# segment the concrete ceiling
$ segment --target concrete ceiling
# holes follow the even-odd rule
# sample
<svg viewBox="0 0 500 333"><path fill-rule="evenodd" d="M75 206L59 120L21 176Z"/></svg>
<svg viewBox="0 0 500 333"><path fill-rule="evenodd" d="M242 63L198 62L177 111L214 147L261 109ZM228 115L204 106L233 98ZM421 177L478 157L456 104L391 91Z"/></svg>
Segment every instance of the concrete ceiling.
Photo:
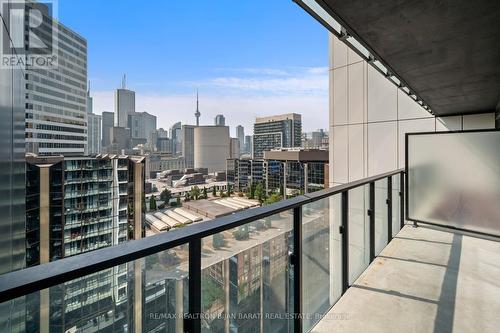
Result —
<svg viewBox="0 0 500 333"><path fill-rule="evenodd" d="M320 5L365 43L428 104L436 115L446 115L487 112L500 108L500 0L385 0L381 1L367 0L316 0Z"/></svg>

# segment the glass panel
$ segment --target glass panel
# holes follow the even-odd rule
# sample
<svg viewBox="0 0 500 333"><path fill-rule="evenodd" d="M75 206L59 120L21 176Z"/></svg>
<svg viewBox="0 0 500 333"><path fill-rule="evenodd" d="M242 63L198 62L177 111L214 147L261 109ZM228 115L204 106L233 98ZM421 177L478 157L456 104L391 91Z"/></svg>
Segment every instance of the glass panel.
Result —
<svg viewBox="0 0 500 333"><path fill-rule="evenodd" d="M341 31L341 25L329 14L314 0L303 0L302 2L305 4L313 11L322 19L332 28L338 33L342 32Z"/></svg>
<svg viewBox="0 0 500 333"><path fill-rule="evenodd" d="M369 207L369 185L364 185L349 191L349 247L349 283L352 284L369 265L369 218L367 214L367 211Z"/></svg>
<svg viewBox="0 0 500 333"><path fill-rule="evenodd" d="M92 274L0 304L0 311L2 319L1 332L116 332L138 332L145 331L180 332L184 331L183 320L188 310L188 260L189 250L187 244Z"/></svg>
<svg viewBox="0 0 500 333"><path fill-rule="evenodd" d="M388 229L388 207L387 203L388 185L387 179L383 179L375 182L375 255L377 256L383 249L387 245L388 241L387 237Z"/></svg>
<svg viewBox="0 0 500 333"><path fill-rule="evenodd" d="M500 143L500 131L449 133L410 135L408 139L408 203L408 216L415 220L434 223L486 233L500 235L499 217L500 213Z"/></svg>
<svg viewBox="0 0 500 333"><path fill-rule="evenodd" d="M293 282L291 278L291 266L289 260L289 253L292 249L293 237L293 211L286 211L261 220L249 223L243 226L204 238L202 248L202 332L283 332L292 331L293 320L287 320L287 316L293 312Z"/></svg>
<svg viewBox="0 0 500 333"><path fill-rule="evenodd" d="M400 210L401 199L399 195L400 189L400 174L392 176L392 232L393 238L400 230L400 219L401 215Z"/></svg>
<svg viewBox="0 0 500 333"><path fill-rule="evenodd" d="M303 214L302 221L303 225L302 258L303 314L304 312L303 330L307 331L322 318L319 316L325 314L341 296L341 238L338 231L341 221L341 195L336 195L303 206Z"/></svg>

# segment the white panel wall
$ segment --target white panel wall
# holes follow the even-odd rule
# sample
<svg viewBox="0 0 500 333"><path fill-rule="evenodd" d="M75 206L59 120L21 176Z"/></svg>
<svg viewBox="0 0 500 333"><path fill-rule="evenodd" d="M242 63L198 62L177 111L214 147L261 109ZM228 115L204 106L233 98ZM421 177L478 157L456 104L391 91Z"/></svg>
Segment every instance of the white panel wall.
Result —
<svg viewBox="0 0 500 333"><path fill-rule="evenodd" d="M495 124L494 114L484 114L435 118L386 78L334 36L330 35L330 135L330 185L333 186L405 167L405 134L413 132L427 132L469 129L494 128Z"/></svg>

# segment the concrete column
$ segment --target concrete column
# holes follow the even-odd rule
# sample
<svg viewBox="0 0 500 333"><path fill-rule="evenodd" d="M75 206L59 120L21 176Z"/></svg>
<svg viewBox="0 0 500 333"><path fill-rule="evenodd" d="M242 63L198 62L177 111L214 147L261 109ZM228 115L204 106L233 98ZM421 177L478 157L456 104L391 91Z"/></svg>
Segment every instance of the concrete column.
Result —
<svg viewBox="0 0 500 333"><path fill-rule="evenodd" d="M40 189L39 193L40 221L40 241L39 256L40 264L48 263L50 260L50 213L50 166L41 166L39 170L40 174ZM50 313L49 302L50 301L49 294L49 289L44 289L40 291L40 333L50 333L49 324Z"/></svg>
<svg viewBox="0 0 500 333"><path fill-rule="evenodd" d="M142 293L142 260L138 259L133 262L134 268L134 299L133 301L134 305L133 309L134 317L134 332L142 332L142 321L143 317L142 304L143 300Z"/></svg>
<svg viewBox="0 0 500 333"><path fill-rule="evenodd" d="M183 279L178 279L175 283L175 306L176 310L175 321L176 332L180 333L184 332L183 319L184 312L183 299L183 290L184 286L183 283Z"/></svg>
<svg viewBox="0 0 500 333"><path fill-rule="evenodd" d="M49 251L50 245L49 239L50 220L50 176L50 166L41 166L39 170L40 170L40 189L39 193L40 217L40 264L48 263L50 260L50 255Z"/></svg>
<svg viewBox="0 0 500 333"><path fill-rule="evenodd" d="M304 163L304 193L307 194L308 192L308 163Z"/></svg>
<svg viewBox="0 0 500 333"><path fill-rule="evenodd" d="M229 259L227 259L223 261L223 285L225 297L224 308L225 315L224 322L224 331L225 333L229 333L230 331L230 322L229 318L230 310L230 281L229 274L230 276L229 263Z"/></svg>

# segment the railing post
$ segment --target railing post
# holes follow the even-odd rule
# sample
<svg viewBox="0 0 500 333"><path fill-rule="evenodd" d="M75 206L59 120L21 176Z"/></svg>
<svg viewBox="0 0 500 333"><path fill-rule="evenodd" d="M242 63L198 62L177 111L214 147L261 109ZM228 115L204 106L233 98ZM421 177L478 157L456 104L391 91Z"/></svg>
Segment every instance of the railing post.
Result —
<svg viewBox="0 0 500 333"><path fill-rule="evenodd" d="M293 209L293 239L294 243L293 254L293 263L294 293L293 291L294 298L293 302L294 306L294 333L302 333L302 277L301 273L302 269L302 206L298 206Z"/></svg>
<svg viewBox="0 0 500 333"><path fill-rule="evenodd" d="M201 308L201 239L197 238L189 241L189 286L188 295L189 302L188 306L189 310L188 332L193 333L201 333L201 322L200 318L202 309Z"/></svg>
<svg viewBox="0 0 500 333"><path fill-rule="evenodd" d="M387 239L387 243L389 243L392 239L392 231L393 233L392 226L392 176L387 177L388 190L387 197L387 201L388 217L387 215L388 221L388 229L387 227L388 232Z"/></svg>
<svg viewBox="0 0 500 333"><path fill-rule="evenodd" d="M406 200L405 199L405 173L401 171L400 176L400 186L399 190L400 202L400 229L404 228L405 222L405 210L404 212Z"/></svg>
<svg viewBox="0 0 500 333"><path fill-rule="evenodd" d="M348 191L344 191L341 195L341 226L340 230L342 243L341 242L342 258L342 264L341 262L342 270L342 295L346 292L349 287L349 228L348 201Z"/></svg>
<svg viewBox="0 0 500 333"><path fill-rule="evenodd" d="M369 205L370 207L368 211L369 219L369 249L370 263L374 260L375 256L375 182L371 182L369 185Z"/></svg>

